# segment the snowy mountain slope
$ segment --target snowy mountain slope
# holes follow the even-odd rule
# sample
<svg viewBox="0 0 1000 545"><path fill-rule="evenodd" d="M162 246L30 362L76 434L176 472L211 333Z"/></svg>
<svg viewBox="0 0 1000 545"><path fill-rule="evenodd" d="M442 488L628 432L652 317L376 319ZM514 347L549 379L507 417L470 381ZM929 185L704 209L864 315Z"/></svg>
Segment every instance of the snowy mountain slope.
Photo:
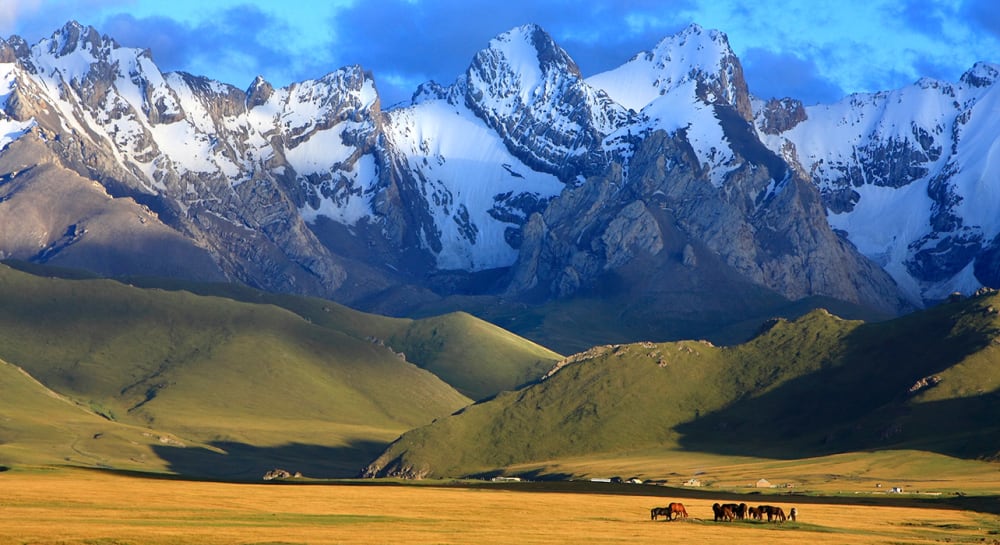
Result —
<svg viewBox="0 0 1000 545"><path fill-rule="evenodd" d="M542 209L549 199L561 192L563 185L554 175L533 171L510 153L500 137L451 93L450 99L445 90L439 89L440 96L427 94L413 105L389 112L387 136L397 151L405 156L408 168L420 183L440 234L441 249L437 255L437 268L475 270L508 266L515 261L521 226L529 214Z"/></svg>
<svg viewBox="0 0 1000 545"><path fill-rule="evenodd" d="M465 104L502 138L512 153L533 169L554 174L565 183L574 184L589 176L602 173L610 159L602 144L604 137L630 122L632 115L606 95L585 82L575 62L538 25L525 25L502 34L493 39L487 48L476 54L465 76Z"/></svg>
<svg viewBox="0 0 1000 545"><path fill-rule="evenodd" d="M987 176L994 167L989 118L996 67L980 65L955 86L927 80L901 91L854 97L836 105L806 108L793 100L762 102L751 97L725 33L692 25L616 69L584 79L573 59L538 25L524 25L498 35L475 54L467 70L447 87L430 82L418 89L411 104L382 112L375 80L361 66L350 66L276 90L260 77L245 91L192 74L159 72L150 52L123 48L94 29L71 23L32 47L16 36L0 44L0 116L6 149L19 138L37 138L57 164L99 184L112 199L128 199L149 209L154 219L211 258L220 275L259 287L332 297L345 302L366 300L401 282L448 291L429 280L436 275L472 275L492 269L491 293L571 297L595 286L603 276L649 257L661 265L705 251L744 279L790 299L820 294L898 311L900 300L890 279L852 246L887 269L915 303L952 289L998 281L1000 221L985 211L994 202ZM33 258L23 248L15 257Z"/></svg>
<svg viewBox="0 0 1000 545"><path fill-rule="evenodd" d="M927 79L894 91L853 95L835 104L803 107L803 119L782 130L762 130L767 106L758 102L758 121L768 146L799 165L821 190L832 227L841 231L865 254L885 268L915 303L938 300L957 290L968 294L984 284L997 285L995 268L984 265L996 251L996 239L1000 231L1000 221L995 212L1000 204L1000 190L993 175L1000 166L993 151L998 145L995 113L1000 97L995 87L1000 68L982 62L971 69L955 84Z"/></svg>

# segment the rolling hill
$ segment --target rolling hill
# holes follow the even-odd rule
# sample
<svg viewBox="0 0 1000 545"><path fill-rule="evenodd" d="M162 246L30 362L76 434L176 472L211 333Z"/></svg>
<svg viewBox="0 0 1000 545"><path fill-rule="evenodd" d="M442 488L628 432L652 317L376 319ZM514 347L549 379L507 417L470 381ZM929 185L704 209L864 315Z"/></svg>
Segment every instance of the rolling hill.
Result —
<svg viewBox="0 0 1000 545"><path fill-rule="evenodd" d="M220 293L230 288L246 299L257 298L269 300L250 303L223 296L197 295L189 291L142 288L111 280L43 278L0 265L0 358L37 380L40 390L0 397L6 416L23 423L19 411L47 395L41 385L72 402L33 413L56 428L68 426L65 410L75 406L74 419L91 418L105 425L150 430L154 437L170 435L171 441L151 441L158 460L146 462L146 469L215 477L254 478L281 464L314 476L351 476L402 432L450 413L472 402L436 375L412 363L381 339L399 338L399 346L418 348L425 362L467 378L492 395L490 379L516 375L518 383L539 376L527 371L559 356L465 315L445 316L426 321L390 319L358 313L325 301L266 294L239 287L215 286ZM50 458L32 456L19 439L24 433L5 425L0 442L0 454L11 463L36 463ZM94 465L135 468L129 450ZM471 347L478 344L509 362L498 372L484 355ZM109 437L108 431L86 432L91 436ZM297 312L271 303L280 299ZM61 450L72 441L55 440ZM454 335L455 342L439 342Z"/></svg>
<svg viewBox="0 0 1000 545"><path fill-rule="evenodd" d="M890 321L871 324L844 320L819 309L794 321L776 320L750 342L728 348L702 341L599 346L566 359L540 383L469 407L459 413L405 434L365 470L368 476L441 477L496 473L516 465L552 466L567 458L619 458L625 463L632 454L658 449L789 459L871 449L916 449L966 458L994 458L999 455L1000 423L996 416L1000 378L996 371L1000 355L1000 297L991 294L946 304Z"/></svg>

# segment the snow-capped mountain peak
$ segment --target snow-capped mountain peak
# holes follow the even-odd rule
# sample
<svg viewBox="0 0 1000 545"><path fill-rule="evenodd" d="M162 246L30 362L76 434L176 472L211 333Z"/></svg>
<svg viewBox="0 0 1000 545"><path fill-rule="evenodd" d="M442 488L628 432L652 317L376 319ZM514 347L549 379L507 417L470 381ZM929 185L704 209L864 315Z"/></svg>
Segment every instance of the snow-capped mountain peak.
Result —
<svg viewBox="0 0 1000 545"><path fill-rule="evenodd" d="M638 112L661 96L669 94L681 88L693 85L698 96L707 103L722 102L733 106L747 119L751 118L749 97L741 66L730 46L726 34L717 30L707 30L696 24L692 24L676 34L663 39L652 50L640 53L620 67L588 78L588 83L606 91L610 97L620 104Z"/></svg>
<svg viewBox="0 0 1000 545"><path fill-rule="evenodd" d="M244 90L192 74L161 72L148 51L121 47L92 28L72 22L32 47L16 36L0 43L1 153L27 137L70 169L104 187L108 195L131 198L160 212L167 224L213 258L221 274L267 288L332 296L341 289L378 290L378 274L423 278L443 270L475 271L511 266L526 287L544 276L561 286L552 293L568 293L639 254L661 251L665 233L678 229L750 279L791 297L820 293L857 301L874 297L884 309L895 305L890 281L830 231L830 223L908 289L915 302L932 298L946 288L966 289L986 280L1000 284L1000 222L991 211L1000 206L990 173L1000 170L992 112L1000 106L1000 66L980 62L955 84L927 79L901 90L849 97L838 104L805 108L796 100L753 102L725 33L691 25L611 71L584 79L573 59L538 25L523 25L492 38L450 86L429 82L418 87L410 104L383 111L374 77L360 66L349 66L278 89L259 76ZM67 242L86 245L86 229L73 224L50 229L82 234ZM348 261L369 276L345 285ZM920 210L903 219L899 204ZM812 272L818 262L837 271ZM557 232L574 233L571 240L558 240Z"/></svg>
<svg viewBox="0 0 1000 545"><path fill-rule="evenodd" d="M965 84L971 87L989 87L996 83L1000 76L1000 65L992 63L982 62L978 62L961 76L960 81Z"/></svg>

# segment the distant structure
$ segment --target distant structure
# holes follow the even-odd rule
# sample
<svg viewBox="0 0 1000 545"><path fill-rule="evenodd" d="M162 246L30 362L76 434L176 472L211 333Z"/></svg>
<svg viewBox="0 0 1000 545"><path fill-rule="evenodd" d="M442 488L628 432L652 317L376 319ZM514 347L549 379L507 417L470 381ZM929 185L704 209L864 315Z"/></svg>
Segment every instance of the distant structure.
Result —
<svg viewBox="0 0 1000 545"><path fill-rule="evenodd" d="M692 478L685 482L683 486L692 487L698 487L702 486L702 484L700 480L696 478Z"/></svg>
<svg viewBox="0 0 1000 545"><path fill-rule="evenodd" d="M758 488L773 488L773 486L767 479L761 478L755 483L755 487Z"/></svg>

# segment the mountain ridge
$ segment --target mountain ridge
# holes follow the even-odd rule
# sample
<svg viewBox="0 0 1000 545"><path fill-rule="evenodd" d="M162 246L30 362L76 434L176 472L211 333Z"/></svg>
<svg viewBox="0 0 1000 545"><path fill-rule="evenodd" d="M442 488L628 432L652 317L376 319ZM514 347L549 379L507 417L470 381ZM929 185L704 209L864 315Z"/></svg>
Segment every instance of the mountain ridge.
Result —
<svg viewBox="0 0 1000 545"><path fill-rule="evenodd" d="M143 272L196 279L232 279L260 289L316 295L349 304L375 301L393 313L413 308L406 300L392 300L403 292L431 304L435 299L468 293L518 301L548 301L577 297L608 275L650 255L656 262L664 237L686 237L685 250L662 257L687 261L689 270L680 274L699 275L698 251L714 252L736 274L793 302L818 295L898 313L991 283L1000 227L975 207L975 172L986 172L991 165L969 159L974 139L988 144L987 124L974 115L976 100L957 109L950 144L958 151L948 155L938 135L946 135L947 123L898 134L878 131L890 124L868 121L871 160L852 163L837 149L808 147L824 131L822 110L789 100L764 102L751 94L726 35L694 24L616 69L584 79L570 56L538 25L525 25L496 36L451 85L422 84L410 104L383 111L373 77L359 65L277 89L259 77L245 90L182 72L161 74L148 51L122 48L112 38L73 22L33 46L14 36L0 44L0 102L8 132L1 152L0 219L15 218L10 195L16 187L21 200L41 200L30 168L44 159L99 184L112 200L126 202L201 264L184 269L176 261L116 258L118 269L97 248L116 244L113 236L90 244L99 231L91 222L105 205L84 213L66 209L64 219L31 231L7 219L9 237L29 243L0 241L2 257L83 267L108 275ZM920 211L919 223L894 222L896 241L886 246L877 212L909 203ZM986 109L995 79L987 63L971 69L962 86L978 89ZM885 172L891 183L867 185L857 172ZM844 100L842 118L867 101L863 96ZM939 90L948 86L926 80L919 85Z"/></svg>

